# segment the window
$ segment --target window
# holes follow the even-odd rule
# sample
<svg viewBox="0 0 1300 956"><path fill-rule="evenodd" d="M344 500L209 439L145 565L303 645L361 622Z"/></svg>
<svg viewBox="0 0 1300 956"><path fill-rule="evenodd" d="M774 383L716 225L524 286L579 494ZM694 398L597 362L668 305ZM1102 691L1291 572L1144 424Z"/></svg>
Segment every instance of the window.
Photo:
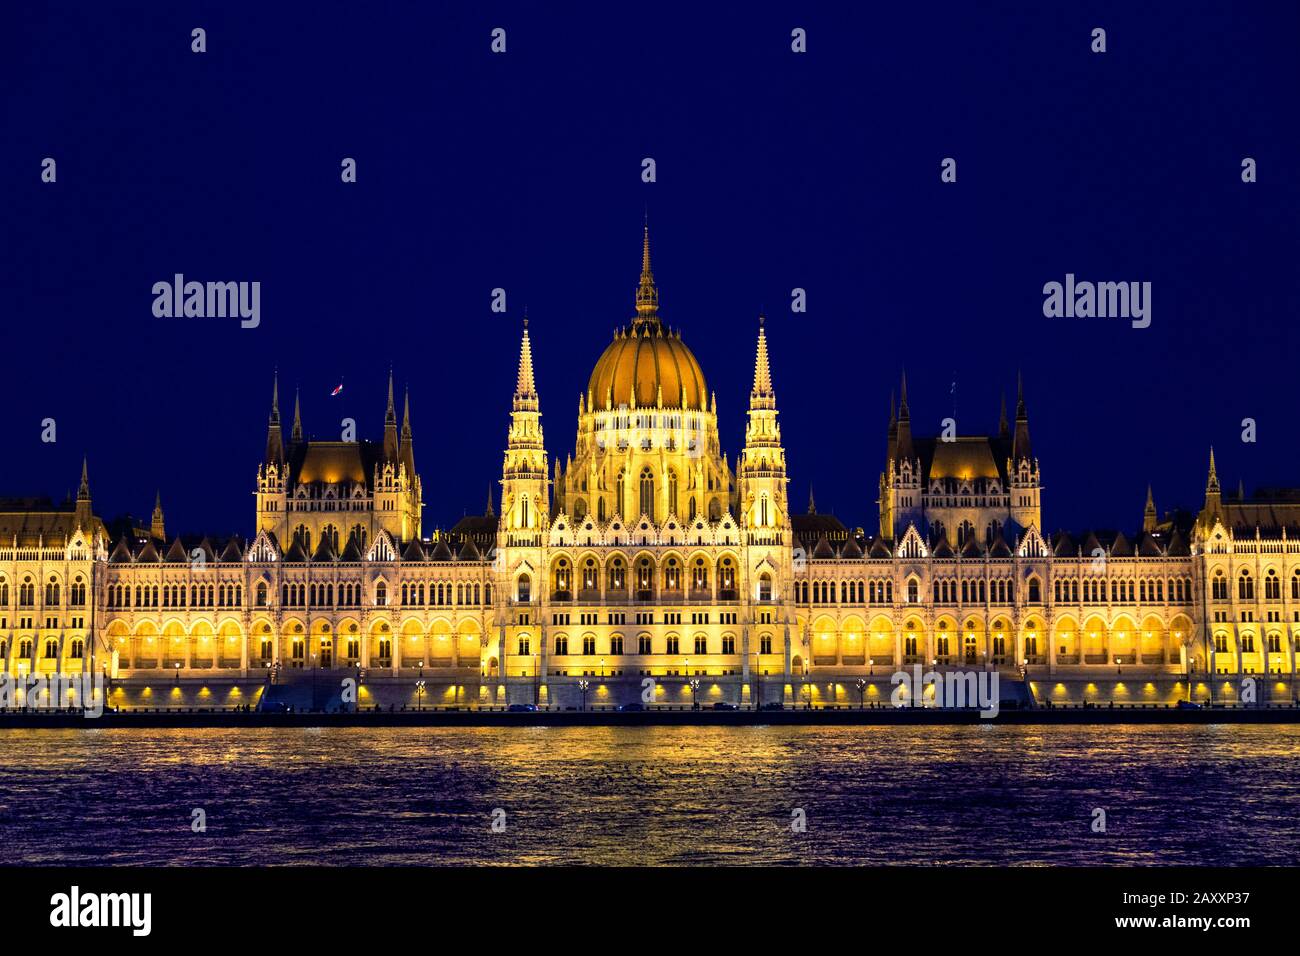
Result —
<svg viewBox="0 0 1300 956"><path fill-rule="evenodd" d="M70 657L75 660L83 659L84 655L84 643L82 639L78 638L74 638L71 642L70 647Z"/></svg>
<svg viewBox="0 0 1300 956"><path fill-rule="evenodd" d="M909 579L907 586L907 597L908 603L919 603L919 582L915 579Z"/></svg>
<svg viewBox="0 0 1300 956"><path fill-rule="evenodd" d="M1221 570L1216 572L1212 585L1212 591L1213 599L1217 601L1228 601L1228 588L1226 579Z"/></svg>
<svg viewBox="0 0 1300 956"><path fill-rule="evenodd" d="M531 580L529 575L525 573L520 575L517 581L517 592L518 596L517 600L522 603L530 602L531 598Z"/></svg>
<svg viewBox="0 0 1300 956"><path fill-rule="evenodd" d="M758 588L758 601L772 601L772 579L769 573L765 572L759 577Z"/></svg>
<svg viewBox="0 0 1300 956"><path fill-rule="evenodd" d="M708 653L707 646L707 639L705 635L699 634L694 637L694 654L703 655Z"/></svg>
<svg viewBox="0 0 1300 956"><path fill-rule="evenodd" d="M1243 571L1239 578L1239 600L1254 600L1254 587L1253 580L1248 572Z"/></svg>
<svg viewBox="0 0 1300 956"><path fill-rule="evenodd" d="M583 654L588 656L596 654L596 640L595 636L591 634L583 635Z"/></svg>
<svg viewBox="0 0 1300 956"><path fill-rule="evenodd" d="M674 655L680 653L679 644L679 639L678 635L668 635L667 642L666 653Z"/></svg>
<svg viewBox="0 0 1300 956"><path fill-rule="evenodd" d="M53 659L58 657L58 640L51 638L46 641L44 647L44 657L48 659Z"/></svg>
<svg viewBox="0 0 1300 956"><path fill-rule="evenodd" d="M1041 590L1039 580L1035 577L1029 579L1028 588L1028 603L1041 603Z"/></svg>
<svg viewBox="0 0 1300 956"><path fill-rule="evenodd" d="M766 633L760 636L760 653L766 655L772 654L772 638L771 634Z"/></svg>
<svg viewBox="0 0 1300 956"><path fill-rule="evenodd" d="M642 469L640 480L640 509L642 514L651 521L655 521L654 494L654 483L652 471L648 466Z"/></svg>
<svg viewBox="0 0 1300 956"><path fill-rule="evenodd" d="M620 634L615 634L610 639L610 656L621 656L624 652L624 637Z"/></svg>
<svg viewBox="0 0 1300 956"><path fill-rule="evenodd" d="M375 585L375 606L385 606L387 603L387 590L385 582L381 581Z"/></svg>
<svg viewBox="0 0 1300 956"><path fill-rule="evenodd" d="M642 634L638 636L638 653L644 655L648 655L652 653L652 637L648 634Z"/></svg>
<svg viewBox="0 0 1300 956"><path fill-rule="evenodd" d="M731 634L725 634L722 639L722 653L726 655L733 655L736 653L735 646L735 636Z"/></svg>
<svg viewBox="0 0 1300 956"><path fill-rule="evenodd" d="M518 654L521 656L529 656L531 652L530 649L530 639L528 635L524 634L519 636L518 641Z"/></svg>

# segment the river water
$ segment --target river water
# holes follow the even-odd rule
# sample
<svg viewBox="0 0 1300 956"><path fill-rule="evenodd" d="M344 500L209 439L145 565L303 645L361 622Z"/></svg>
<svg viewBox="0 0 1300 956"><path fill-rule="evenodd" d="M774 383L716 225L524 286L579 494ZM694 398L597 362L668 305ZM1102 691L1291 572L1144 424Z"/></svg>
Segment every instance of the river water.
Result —
<svg viewBox="0 0 1300 956"><path fill-rule="evenodd" d="M1039 727L983 725L966 727L404 728L0 731L0 838L4 863L204 865L563 864L673 865L678 864L1300 864L1300 726Z"/></svg>

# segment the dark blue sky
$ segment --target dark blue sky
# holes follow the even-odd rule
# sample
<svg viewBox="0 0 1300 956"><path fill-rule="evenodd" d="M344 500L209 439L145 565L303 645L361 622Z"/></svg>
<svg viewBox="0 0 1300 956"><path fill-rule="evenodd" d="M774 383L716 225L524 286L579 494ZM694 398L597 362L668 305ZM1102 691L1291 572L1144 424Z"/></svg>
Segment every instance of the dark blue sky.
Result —
<svg viewBox="0 0 1300 956"><path fill-rule="evenodd" d="M336 438L341 417L356 417L364 437L380 437L387 367L409 386L428 528L478 511L500 471L522 308L529 306L549 453L572 449L578 396L614 327L632 315L643 211L648 205L663 314L695 351L720 402L723 441L734 459L741 445L758 309L766 308L794 500L801 506L813 481L820 509L873 528L890 389L906 364L916 431L936 433L956 374L960 432L994 429L1000 394L1023 372L1049 528L1137 525L1148 479L1162 508L1200 503L1211 442L1226 486L1300 483L1294 402L1300 74L1300 15L1295 4L874 4L857 9L616 5L607 7L319 3L281 11L263 3L93 3L10 4L0 16L0 188L6 389L0 495L65 493L87 453L97 511L147 513L161 487L171 531L249 532L273 366L279 364L285 412L299 383L308 432ZM261 281L262 326L243 331L235 320L155 319L150 286L178 271L196 279ZM1152 281L1152 324L1043 318L1041 286L1070 272L1087 279ZM359 183L340 183L341 157L358 159ZM489 312L491 288L508 291L509 315ZM789 313L793 286L808 289L807 315ZM807 28L809 53L790 53L790 29ZM958 183L939 183L939 162L958 159ZM1242 157L1259 161L1259 183L1240 182ZM1088 51L1094 26L1109 31L1105 56ZM58 159L58 183L38 181L43 157ZM190 53L192 27L207 28L208 53ZM507 29L508 53L490 54L489 32ZM640 182L642 157L657 159L658 183ZM1242 418L1258 420L1258 443L1241 442ZM57 419L58 443L39 441L44 417Z"/></svg>

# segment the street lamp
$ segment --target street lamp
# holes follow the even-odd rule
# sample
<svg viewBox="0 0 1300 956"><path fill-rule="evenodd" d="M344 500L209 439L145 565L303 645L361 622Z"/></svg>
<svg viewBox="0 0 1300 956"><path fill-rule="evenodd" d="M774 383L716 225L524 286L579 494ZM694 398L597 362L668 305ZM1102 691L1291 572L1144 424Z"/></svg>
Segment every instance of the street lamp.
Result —
<svg viewBox="0 0 1300 956"><path fill-rule="evenodd" d="M422 678L416 680L417 700L417 710L422 712L422 702L425 686L425 682Z"/></svg>
<svg viewBox="0 0 1300 956"><path fill-rule="evenodd" d="M603 678L605 675L605 660L603 657L600 662L601 666L601 677Z"/></svg>
<svg viewBox="0 0 1300 956"><path fill-rule="evenodd" d="M1122 675L1122 658L1117 656L1115 660L1117 667L1117 675Z"/></svg>
<svg viewBox="0 0 1300 956"><path fill-rule="evenodd" d="M579 679L578 686L582 695L582 705L581 709L585 712L587 693L589 686L589 682L585 679Z"/></svg>
<svg viewBox="0 0 1300 956"><path fill-rule="evenodd" d="M180 662L176 662L174 666L175 666L175 683L179 686L179 679L181 664Z"/></svg>
<svg viewBox="0 0 1300 956"><path fill-rule="evenodd" d="M868 660L869 666L869 674L874 677L874 658Z"/></svg>
<svg viewBox="0 0 1300 956"><path fill-rule="evenodd" d="M865 709L865 692L868 682L863 678L859 678L855 681L860 693L860 709Z"/></svg>
<svg viewBox="0 0 1300 956"><path fill-rule="evenodd" d="M697 678L692 678L689 683L692 691L693 706L693 710L698 710L697 694L700 682Z"/></svg>

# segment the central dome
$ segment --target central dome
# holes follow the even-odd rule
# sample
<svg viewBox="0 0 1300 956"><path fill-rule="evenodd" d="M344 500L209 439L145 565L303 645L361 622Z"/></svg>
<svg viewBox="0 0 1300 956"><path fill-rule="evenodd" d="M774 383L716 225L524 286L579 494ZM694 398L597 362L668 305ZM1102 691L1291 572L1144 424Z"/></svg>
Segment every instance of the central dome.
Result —
<svg viewBox="0 0 1300 956"><path fill-rule="evenodd" d="M611 398L614 408L624 404L653 407L661 402L666 407L705 410L707 389L700 365L691 351L681 340L680 334L664 328L657 314L658 296L651 269L648 226L644 234L642 271L636 295L637 315L631 326L620 330L595 365L588 387L589 401L594 408L603 408Z"/></svg>
<svg viewBox="0 0 1300 956"><path fill-rule="evenodd" d="M705 381L700 365L691 351L682 341L679 334L664 330L657 320L652 323L637 321L631 328L620 330L595 365L589 384L589 394L595 408L603 408L611 393L614 407L624 404L653 407L659 402L662 389L662 404L666 407L704 410L707 391Z"/></svg>

